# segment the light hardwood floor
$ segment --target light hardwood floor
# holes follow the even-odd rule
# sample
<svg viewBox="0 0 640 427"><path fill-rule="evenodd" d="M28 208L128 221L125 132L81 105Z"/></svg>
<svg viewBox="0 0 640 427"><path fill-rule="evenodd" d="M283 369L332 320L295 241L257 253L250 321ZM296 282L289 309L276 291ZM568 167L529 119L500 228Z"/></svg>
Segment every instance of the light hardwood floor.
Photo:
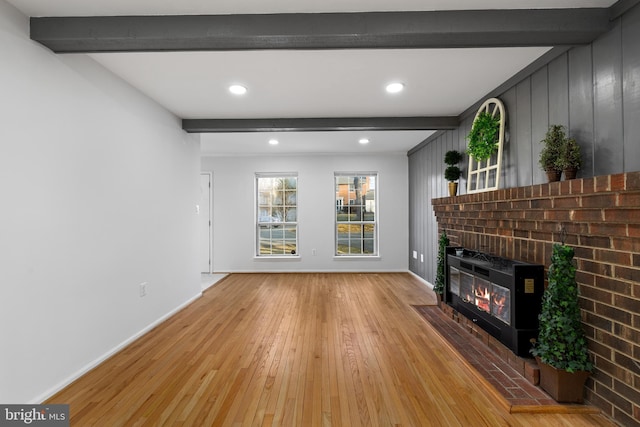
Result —
<svg viewBox="0 0 640 427"><path fill-rule="evenodd" d="M611 426L603 416L590 414L511 414L493 399L490 391L409 305L435 304L435 295L412 275L400 273L370 274L231 274L204 293L203 297L50 399L49 403L70 403L72 426L168 425L207 426L480 426Z"/></svg>

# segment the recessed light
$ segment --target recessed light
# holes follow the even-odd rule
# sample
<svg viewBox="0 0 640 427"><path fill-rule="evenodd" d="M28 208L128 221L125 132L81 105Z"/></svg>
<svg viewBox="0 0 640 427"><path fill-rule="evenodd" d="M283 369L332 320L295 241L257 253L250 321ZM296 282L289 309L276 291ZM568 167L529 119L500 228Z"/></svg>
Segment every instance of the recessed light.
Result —
<svg viewBox="0 0 640 427"><path fill-rule="evenodd" d="M268 141L270 145L278 145L279 143L280 142L276 139L271 139Z"/></svg>
<svg viewBox="0 0 640 427"><path fill-rule="evenodd" d="M359 141L360 144L367 144L371 141L367 138L361 138Z"/></svg>
<svg viewBox="0 0 640 427"><path fill-rule="evenodd" d="M386 87L386 91L389 93L396 93L401 92L404 88L404 84L399 82L395 82L388 84Z"/></svg>
<svg viewBox="0 0 640 427"><path fill-rule="evenodd" d="M233 85L229 86L229 91L234 94L237 95L242 95L246 93L247 92L247 88L245 86L234 84L236 85Z"/></svg>

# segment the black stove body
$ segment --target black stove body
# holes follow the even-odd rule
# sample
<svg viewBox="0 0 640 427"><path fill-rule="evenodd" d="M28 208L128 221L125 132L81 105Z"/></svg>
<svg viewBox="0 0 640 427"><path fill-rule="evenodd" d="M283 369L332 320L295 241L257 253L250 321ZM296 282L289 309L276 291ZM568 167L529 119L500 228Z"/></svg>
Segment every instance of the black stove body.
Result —
<svg viewBox="0 0 640 427"><path fill-rule="evenodd" d="M513 351L517 356L530 357L531 339L536 338L538 333L538 319L544 287L544 266L526 263L493 256L471 250L448 247L446 251L446 283L443 300L461 314L468 318Z"/></svg>

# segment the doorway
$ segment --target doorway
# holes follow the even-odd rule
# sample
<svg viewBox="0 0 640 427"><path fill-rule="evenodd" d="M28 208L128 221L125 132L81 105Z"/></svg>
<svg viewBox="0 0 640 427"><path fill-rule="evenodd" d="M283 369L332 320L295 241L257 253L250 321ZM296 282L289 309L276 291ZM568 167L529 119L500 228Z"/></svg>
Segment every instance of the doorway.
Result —
<svg viewBox="0 0 640 427"><path fill-rule="evenodd" d="M199 212L199 223L200 247L200 268L202 273L210 274L212 271L212 230L211 205L212 195L212 172L203 172L200 176L200 189Z"/></svg>

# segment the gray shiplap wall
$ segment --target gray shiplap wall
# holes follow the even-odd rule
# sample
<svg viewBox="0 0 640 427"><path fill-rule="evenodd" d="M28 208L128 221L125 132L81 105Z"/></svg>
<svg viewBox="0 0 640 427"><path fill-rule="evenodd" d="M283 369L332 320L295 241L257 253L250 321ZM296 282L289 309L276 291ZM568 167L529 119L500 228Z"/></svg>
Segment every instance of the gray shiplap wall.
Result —
<svg viewBox="0 0 640 427"><path fill-rule="evenodd" d="M500 93L498 97L504 102L507 112L507 141L504 147L502 189L544 183L547 178L537 164L541 147L539 143L550 124L564 124L582 147L583 165L577 177L587 177L640 170L640 6L636 6L617 20L611 31L589 45L572 48ZM432 284L435 276L437 251L437 225L431 206L431 199L447 196L443 158L446 151L451 149L466 150L466 140L475 112L471 112L462 117L460 128L436 134L409 152L410 202L410 270ZM466 176L460 180L459 194L466 193ZM466 173L466 157L461 166ZM417 259L413 259L413 251L417 251Z"/></svg>

